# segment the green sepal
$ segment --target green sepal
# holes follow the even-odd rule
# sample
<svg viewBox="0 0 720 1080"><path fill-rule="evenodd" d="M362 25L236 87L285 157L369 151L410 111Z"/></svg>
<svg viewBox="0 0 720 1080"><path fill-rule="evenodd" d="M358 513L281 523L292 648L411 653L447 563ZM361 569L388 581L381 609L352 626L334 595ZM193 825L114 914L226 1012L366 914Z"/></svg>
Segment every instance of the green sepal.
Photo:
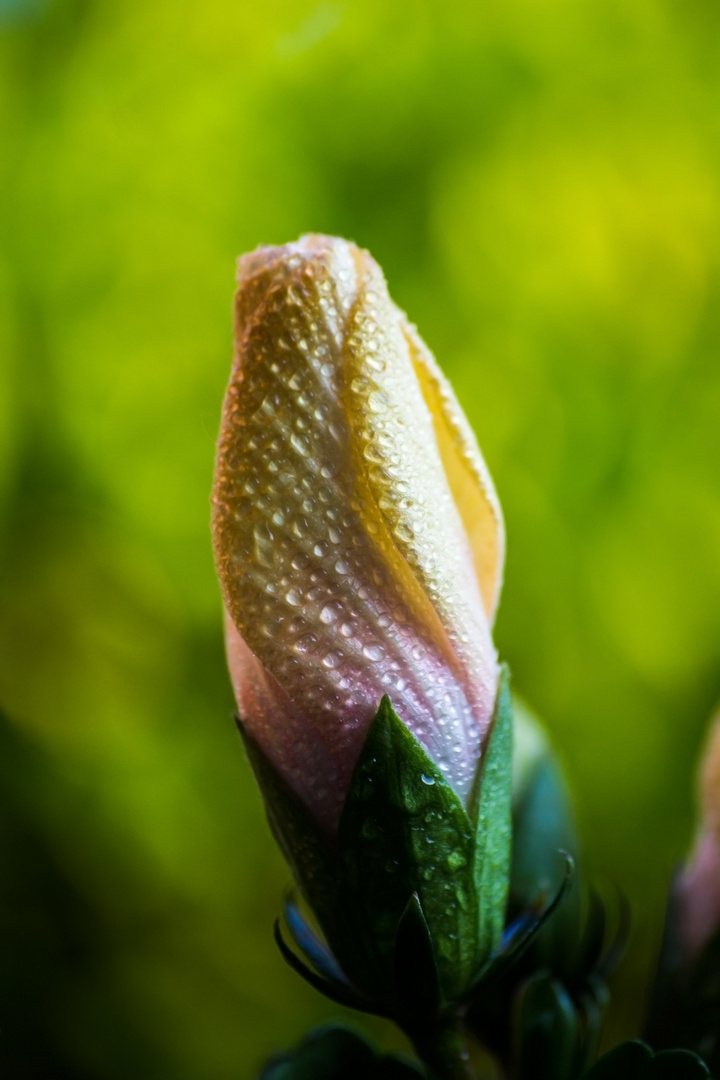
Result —
<svg viewBox="0 0 720 1080"><path fill-rule="evenodd" d="M260 1075L260 1080L418 1080L425 1075L410 1061L399 1055L380 1055L366 1039L354 1031L342 1025L329 1025L309 1033L295 1051L281 1055L266 1065Z"/></svg>
<svg viewBox="0 0 720 1080"><path fill-rule="evenodd" d="M679 1049L662 1051L656 1055L647 1044L638 1040L631 1040L616 1047L605 1055L584 1075L583 1080L706 1080L710 1075L708 1068L699 1056L690 1051Z"/></svg>
<svg viewBox="0 0 720 1080"><path fill-rule="evenodd" d="M478 901L478 925L477 954L484 961L498 950L502 939L506 913L510 874L512 831L511 813L512 805L513 715L508 666L502 665L501 674L491 730L475 781L473 796L471 800L471 817L474 825L475 851L473 866L475 891Z"/></svg>
<svg viewBox="0 0 720 1080"><path fill-rule="evenodd" d="M337 907L337 864L331 841L319 827L292 790L273 768L257 744L246 731L240 717L236 717L237 725L243 739L248 758L262 793L271 830L291 869L300 890L317 917L329 941L334 935L334 924Z"/></svg>
<svg viewBox="0 0 720 1080"><path fill-rule="evenodd" d="M437 1011L441 1001L438 971L430 932L417 893L413 893L402 916L397 929L395 945L395 984L398 1001L403 1010L416 1018L433 1017Z"/></svg>
<svg viewBox="0 0 720 1080"><path fill-rule="evenodd" d="M564 781L556 761L549 756L537 763L514 810L513 817L513 844L511 878L511 895L513 906L520 910L537 900L538 894L554 895L562 881L563 867L557 851L564 851L572 857L577 869L579 847L572 808ZM556 975L568 975L572 969L581 940L580 926L582 893L577 883L569 891L562 904L538 936L534 949L538 966L551 967Z"/></svg>
<svg viewBox="0 0 720 1080"><path fill-rule="evenodd" d="M340 858L340 904L348 911L355 909L355 929L349 940L341 943L338 957L347 974L365 990L387 992L388 981L393 979L395 942L398 925L412 893L417 893L432 939L444 999L453 1000L462 990L477 958L478 906L471 878L475 847L472 827L461 801L413 735L397 716L388 697L384 697L366 740L354 773L338 831L338 850Z"/></svg>
<svg viewBox="0 0 720 1080"><path fill-rule="evenodd" d="M577 1059L580 1036L577 1012L567 991L559 981L541 973L526 982L520 993L517 1005L517 1043L515 1051L516 1066L514 1073L518 1080L572 1080L575 1075L574 1064Z"/></svg>

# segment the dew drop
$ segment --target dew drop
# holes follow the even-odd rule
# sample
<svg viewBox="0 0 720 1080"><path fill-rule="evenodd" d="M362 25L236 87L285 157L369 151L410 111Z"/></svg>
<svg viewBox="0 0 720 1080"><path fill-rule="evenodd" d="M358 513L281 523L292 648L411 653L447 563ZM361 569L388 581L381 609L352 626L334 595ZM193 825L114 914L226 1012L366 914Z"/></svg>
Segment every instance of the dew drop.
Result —
<svg viewBox="0 0 720 1080"><path fill-rule="evenodd" d="M447 865L451 871L455 871L461 869L467 864L467 860L463 854L459 850L455 850L447 856Z"/></svg>
<svg viewBox="0 0 720 1080"><path fill-rule="evenodd" d="M317 638L312 634L305 634L297 640L295 647L296 651L306 654L312 651L317 643Z"/></svg>
<svg viewBox="0 0 720 1080"><path fill-rule="evenodd" d="M339 605L327 604L329 605L324 606L320 613L320 621L328 625L330 625L336 621L338 617L338 609Z"/></svg>
<svg viewBox="0 0 720 1080"><path fill-rule="evenodd" d="M301 456L306 457L310 454L310 445L307 439L293 432L290 437L290 443L293 447Z"/></svg>
<svg viewBox="0 0 720 1080"><path fill-rule="evenodd" d="M421 774L421 779L424 784L428 786L433 786L435 783L435 779L424 774Z"/></svg>
<svg viewBox="0 0 720 1080"><path fill-rule="evenodd" d="M303 539L308 534L309 528L309 524L306 518L301 517L294 520L291 527L292 531L299 539Z"/></svg>
<svg viewBox="0 0 720 1080"><path fill-rule="evenodd" d="M368 644L363 647L363 655L368 659L374 662L381 660L384 655L384 651L383 647L377 644Z"/></svg>
<svg viewBox="0 0 720 1080"><path fill-rule="evenodd" d="M274 535L265 521L258 521L253 528L254 546L255 559L262 565L267 566L271 566L273 562L273 546Z"/></svg>
<svg viewBox="0 0 720 1080"><path fill-rule="evenodd" d="M415 537L412 529L404 522L399 522L396 526L394 531L396 536L401 540L407 543L412 543Z"/></svg>

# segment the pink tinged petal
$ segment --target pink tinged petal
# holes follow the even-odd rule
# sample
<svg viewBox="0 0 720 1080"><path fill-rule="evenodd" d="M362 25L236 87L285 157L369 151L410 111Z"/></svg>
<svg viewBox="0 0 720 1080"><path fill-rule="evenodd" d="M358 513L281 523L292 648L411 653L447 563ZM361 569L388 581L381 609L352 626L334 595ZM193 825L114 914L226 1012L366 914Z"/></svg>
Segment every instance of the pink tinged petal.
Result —
<svg viewBox="0 0 720 1080"><path fill-rule="evenodd" d="M308 723L280 685L262 666L243 640L229 615L225 611L226 643L229 670L241 720L247 732L259 742L278 774L282 776L306 806L313 807L317 818L329 828L339 817L345 792L349 786L352 770L348 755L342 753L342 743L326 745L317 729ZM285 734L281 740L273 736L279 729Z"/></svg>
<svg viewBox="0 0 720 1080"><path fill-rule="evenodd" d="M495 651L468 535L438 447L435 423L416 372L421 367L431 400L441 405L436 367L432 369L416 335L411 349L408 321L390 300L381 271L371 258L365 255L365 273L349 323L347 355L350 396L347 412L356 420L355 433L360 446L373 499L392 542L412 570L416 580L433 605L445 634L445 661L464 687L471 708L453 718L456 729L453 741L445 741L437 761L461 796L466 797L476 768L480 744L487 731L496 694L498 674ZM493 537L498 536L499 515L495 515ZM447 410L437 420L443 430Z"/></svg>
<svg viewBox="0 0 720 1080"><path fill-rule="evenodd" d="M699 811L699 829L692 855L675 884L675 899L683 960L686 967L692 964L709 940L720 928L720 713L711 724L701 758L698 780Z"/></svg>
<svg viewBox="0 0 720 1080"><path fill-rule="evenodd" d="M684 968L690 967L720 926L720 846L717 835L710 831L705 831L698 838L690 865L682 872L675 886L675 902L680 916L679 925L681 948Z"/></svg>
<svg viewBox="0 0 720 1080"><path fill-rule="evenodd" d="M382 694L388 692L397 711L463 798L468 795L494 703L497 667L472 547L438 452L432 417L417 380L403 317L389 300L382 275L369 256L343 241L308 237L284 248L263 249L241 260L236 323L236 358L223 414L214 497L214 539L219 574L232 625L227 643L238 704L248 729L315 815L329 830L335 829L353 767Z"/></svg>

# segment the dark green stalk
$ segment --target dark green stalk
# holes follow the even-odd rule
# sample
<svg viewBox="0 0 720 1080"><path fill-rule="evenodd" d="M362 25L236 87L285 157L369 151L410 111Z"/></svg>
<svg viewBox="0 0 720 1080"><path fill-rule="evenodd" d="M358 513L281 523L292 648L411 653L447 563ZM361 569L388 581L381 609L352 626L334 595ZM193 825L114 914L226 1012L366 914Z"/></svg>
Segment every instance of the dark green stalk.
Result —
<svg viewBox="0 0 720 1080"><path fill-rule="evenodd" d="M435 1021L428 1021L427 1025L408 1033L420 1059L427 1069L430 1080L477 1080L470 1063L465 1032L461 1018L454 1012L437 1017Z"/></svg>

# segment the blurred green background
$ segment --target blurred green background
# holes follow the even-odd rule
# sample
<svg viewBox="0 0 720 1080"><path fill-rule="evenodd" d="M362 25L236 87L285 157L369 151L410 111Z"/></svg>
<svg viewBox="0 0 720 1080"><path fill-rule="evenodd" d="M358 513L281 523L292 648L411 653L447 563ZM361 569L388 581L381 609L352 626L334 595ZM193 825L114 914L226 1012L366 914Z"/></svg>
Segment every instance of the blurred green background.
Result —
<svg viewBox="0 0 720 1080"><path fill-rule="evenodd" d="M591 867L600 882L616 882L631 896L639 923L618 987L609 1037L631 1032L640 1014L669 872L692 833L692 766L706 721L720 693L720 11L712 0L530 0L357 2L188 0L0 0L0 701L7 714L0 726L0 1057L9 1078L65 1080L243 1080L269 1052L295 1042L307 1025L338 1013L284 968L270 937L286 872L272 842L232 722L208 529L214 441L230 357L234 259L246 250L315 229L351 237L370 250L454 383L480 439L503 501L509 538L506 585L495 637L521 691L548 722L574 784Z"/></svg>

